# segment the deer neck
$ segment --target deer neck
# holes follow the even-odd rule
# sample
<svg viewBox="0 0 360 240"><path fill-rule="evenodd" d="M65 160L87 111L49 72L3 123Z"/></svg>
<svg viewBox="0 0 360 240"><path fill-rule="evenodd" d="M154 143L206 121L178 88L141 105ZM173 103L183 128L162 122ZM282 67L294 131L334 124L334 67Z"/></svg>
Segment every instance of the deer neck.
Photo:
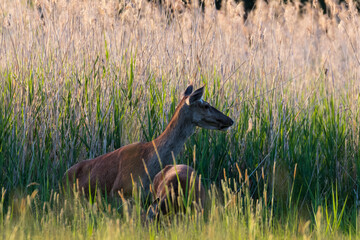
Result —
<svg viewBox="0 0 360 240"><path fill-rule="evenodd" d="M184 144L189 137L194 133L195 126L190 120L186 118L186 114L182 114L181 110L177 109L177 110L163 133L159 137L154 140L156 146L161 160L164 166L173 163L173 158L171 153L172 151L175 157L179 154L182 149Z"/></svg>

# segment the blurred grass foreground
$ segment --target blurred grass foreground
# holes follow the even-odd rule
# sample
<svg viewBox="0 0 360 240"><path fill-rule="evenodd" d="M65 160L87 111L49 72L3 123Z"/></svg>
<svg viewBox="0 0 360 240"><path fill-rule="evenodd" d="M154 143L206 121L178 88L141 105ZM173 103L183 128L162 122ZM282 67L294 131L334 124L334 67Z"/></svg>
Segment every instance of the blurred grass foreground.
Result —
<svg viewBox="0 0 360 240"><path fill-rule="evenodd" d="M337 239L360 235L360 151L359 146L360 118L360 16L356 9L356 2L350 0L341 4L331 0L326 1L329 10L326 15L315 2L303 5L296 0L286 4L278 1L257 1L256 8L245 17L243 7L228 0L218 12L213 3L205 1L204 11L196 3L185 5L180 1L166 2L161 6L145 0L120 1L116 0L80 1L52 0L1 0L0 5L0 161L0 234L4 239L37 238L81 239L98 238L176 238L193 239L324 238ZM61 193L60 181L67 168L80 161L98 156L135 141L151 141L165 129L185 88L191 82L197 87L205 85L204 99L236 121L227 133L199 129L186 143L176 162L187 164L195 168L208 192L209 202L206 210L199 214L185 213L148 223L141 221L146 205L139 200L140 192L134 191L134 198L128 201L111 202L100 196L84 200L79 194L69 197Z"/></svg>

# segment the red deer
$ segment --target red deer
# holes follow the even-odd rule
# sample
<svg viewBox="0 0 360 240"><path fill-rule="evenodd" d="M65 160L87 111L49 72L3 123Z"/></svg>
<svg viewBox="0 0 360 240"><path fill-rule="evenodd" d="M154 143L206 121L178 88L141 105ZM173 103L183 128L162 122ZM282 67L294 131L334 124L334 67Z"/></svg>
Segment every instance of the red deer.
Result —
<svg viewBox="0 0 360 240"><path fill-rule="evenodd" d="M78 187L83 190L86 195L90 190L94 191L96 187L113 198L120 190L125 198L132 196L133 182L141 184L146 195L148 194L150 181L160 171L162 166L171 165L173 161L172 152L176 158L181 150L186 140L194 133L196 126L202 127L208 129L226 130L233 124L233 120L222 113L203 100L202 99L204 87L200 88L193 92L193 88L191 84L185 91L183 97L178 105L172 118L168 125L162 134L151 142L139 142L127 145L111 152L97 157L93 159L81 161L68 169L63 178L63 182L73 184L78 178Z"/></svg>
<svg viewBox="0 0 360 240"><path fill-rule="evenodd" d="M153 183L154 188L154 192L156 200L153 205L149 207L148 214L148 218L152 219L161 211L164 215L172 211L175 213L179 211L182 207L184 209L183 201L182 197L185 197L185 199L192 207L197 207L198 210L200 210L204 207L206 194L205 195L205 190L194 169L186 165L168 165L155 176ZM180 194L180 188L183 191ZM192 204L196 202L195 206Z"/></svg>

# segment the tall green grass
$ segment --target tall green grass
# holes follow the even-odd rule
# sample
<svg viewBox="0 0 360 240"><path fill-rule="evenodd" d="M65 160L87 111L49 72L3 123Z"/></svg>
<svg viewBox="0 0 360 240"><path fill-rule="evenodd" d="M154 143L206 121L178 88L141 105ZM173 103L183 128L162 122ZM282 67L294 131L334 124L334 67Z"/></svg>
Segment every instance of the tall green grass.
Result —
<svg viewBox="0 0 360 240"><path fill-rule="evenodd" d="M359 17L351 1L346 9L335 4L332 16L323 15L320 10L309 6L299 9L297 4L258 3L258 7L243 21L240 7L229 3L225 12L216 12L209 3L204 14L193 8L170 18L149 3L139 1L123 6L118 1L73 3L64 1L52 2L3 1L0 5L1 39L0 48L0 186L4 189L0 209L0 227L6 238L47 236L64 231L64 237L82 238L103 236L172 237L185 232L190 237L214 238L219 236L256 238L283 235L287 238L300 235L337 238L345 234L359 234L359 189L360 177L359 132L359 66L357 48L359 44ZM95 157L136 141L151 141L165 129L186 87L191 82L197 87L205 85L204 99L235 120L234 126L226 132L199 129L190 137L176 161L193 166L199 174L206 189L222 189L213 199L208 218L183 221L158 229L157 223L151 223L143 232L138 211L134 216L123 216L121 204L102 202L101 206L77 199L71 204L59 192L59 183L66 169L79 161ZM239 188L240 193L235 205L230 199ZM39 17L39 8L44 14L44 18Z"/></svg>

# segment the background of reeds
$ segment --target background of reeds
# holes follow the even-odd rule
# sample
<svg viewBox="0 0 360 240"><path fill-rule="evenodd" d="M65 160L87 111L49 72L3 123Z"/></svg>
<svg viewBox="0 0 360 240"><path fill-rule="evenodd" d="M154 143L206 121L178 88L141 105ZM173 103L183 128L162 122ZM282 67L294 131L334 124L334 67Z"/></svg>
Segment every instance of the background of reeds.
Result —
<svg viewBox="0 0 360 240"><path fill-rule="evenodd" d="M175 11L143 0L129 1L3 0L0 4L0 185L4 189L0 209L0 230L5 238L31 237L39 236L52 238L55 233L64 233L61 237L111 237L116 234L121 237L169 238L181 233L196 238L239 237L328 236L337 238L343 234L359 234L360 151L359 147L360 33L360 17L353 0L340 5L330 0L326 2L330 10L327 15L314 3L302 5L297 1L286 4L273 0L268 4L258 0L256 9L248 14L245 21L243 7L231 1L224 3L221 11L217 11L211 2L207 2L204 13L195 4L186 7L180 2L170 2ZM139 211L129 216L102 203L102 210L77 199L71 205L58 194L60 181L66 169L78 161L95 157L135 141L148 141L159 135L166 127L184 90L190 82L199 87L205 85L204 99L234 119L234 127L226 133L199 129L187 142L176 162L194 166L208 190L214 183L223 195L223 203L212 201L212 210L206 220L198 220L191 216L185 221L180 221L159 230L156 224L144 228L139 219ZM225 207L231 191L236 191L242 184L242 197L230 208Z"/></svg>

